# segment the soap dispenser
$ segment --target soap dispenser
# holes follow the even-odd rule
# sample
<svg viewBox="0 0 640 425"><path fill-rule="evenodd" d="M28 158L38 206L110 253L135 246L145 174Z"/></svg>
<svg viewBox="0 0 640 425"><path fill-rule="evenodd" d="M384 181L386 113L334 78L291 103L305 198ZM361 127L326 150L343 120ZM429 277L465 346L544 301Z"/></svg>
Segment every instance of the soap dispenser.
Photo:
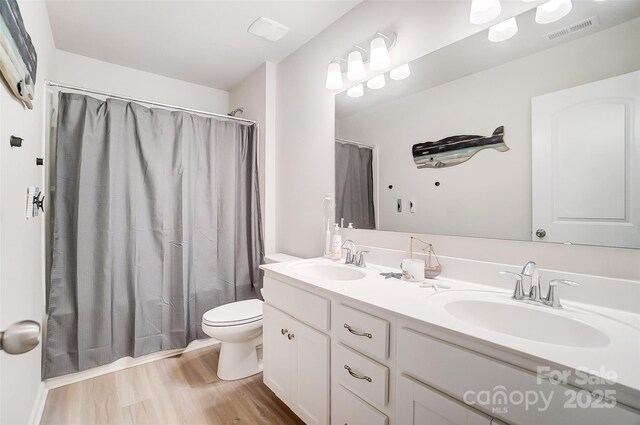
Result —
<svg viewBox="0 0 640 425"><path fill-rule="evenodd" d="M341 253L342 239L339 224L335 223L334 231L331 237L331 259L335 260L339 260L341 257Z"/></svg>

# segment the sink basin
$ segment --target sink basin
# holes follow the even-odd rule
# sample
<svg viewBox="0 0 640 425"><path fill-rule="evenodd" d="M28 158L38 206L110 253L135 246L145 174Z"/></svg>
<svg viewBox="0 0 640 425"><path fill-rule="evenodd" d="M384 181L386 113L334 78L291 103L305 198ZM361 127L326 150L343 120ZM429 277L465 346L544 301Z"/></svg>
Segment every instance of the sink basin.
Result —
<svg viewBox="0 0 640 425"><path fill-rule="evenodd" d="M607 346L610 342L609 336L580 319L570 317L566 311L546 309L547 307L531 305L514 301L501 302L488 299L459 299L447 302L444 306L445 311L456 318L473 325L504 334L539 342L572 347L595 348Z"/></svg>
<svg viewBox="0 0 640 425"><path fill-rule="evenodd" d="M292 265L292 268L298 273L312 277L323 279L341 281L350 281L362 279L366 276L366 273L362 270L344 265L320 263L301 263Z"/></svg>

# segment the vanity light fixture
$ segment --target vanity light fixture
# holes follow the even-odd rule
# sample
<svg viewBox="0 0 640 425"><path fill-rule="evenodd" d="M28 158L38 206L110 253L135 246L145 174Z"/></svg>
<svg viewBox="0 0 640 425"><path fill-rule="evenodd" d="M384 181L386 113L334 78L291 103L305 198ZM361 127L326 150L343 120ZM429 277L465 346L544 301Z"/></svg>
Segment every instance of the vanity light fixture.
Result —
<svg viewBox="0 0 640 425"><path fill-rule="evenodd" d="M489 22L493 20L499 16L501 12L500 0L472 0L470 15L469 19L471 23L476 24L484 24Z"/></svg>
<svg viewBox="0 0 640 425"><path fill-rule="evenodd" d="M376 35L377 37L372 40L370 44L370 66L373 71L377 71L386 69L390 66L391 62L388 50L385 39L390 40L390 38L378 32Z"/></svg>
<svg viewBox="0 0 640 425"><path fill-rule="evenodd" d="M348 55L346 61L343 57L335 56L332 60L327 69L326 82L326 88L330 90L338 90L343 88L344 84L344 78L342 74L344 73L349 81L360 82L368 78L369 69L372 71L383 71L389 68L391 62L389 51L395 46L397 39L396 33L391 32L389 36L380 32L376 32L373 39L370 42L370 51L368 51L360 45L355 45ZM384 75L373 78L373 83L367 82L367 85L372 84L376 89L384 87L385 84ZM408 65L400 68L395 72L400 72L401 79L409 75ZM364 67L368 63L370 67ZM346 72L342 71L346 68ZM346 66L341 63L344 62Z"/></svg>
<svg viewBox="0 0 640 425"><path fill-rule="evenodd" d="M489 32L488 39L493 42L499 42L507 40L515 36L518 31L518 27L517 22L515 16L509 19L493 26L489 28Z"/></svg>
<svg viewBox="0 0 640 425"><path fill-rule="evenodd" d="M408 77L411 73L408 62L407 64L402 65L391 70L390 73L390 78L394 80L402 80Z"/></svg>
<svg viewBox="0 0 640 425"><path fill-rule="evenodd" d="M367 81L367 88L375 90L380 89L384 87L386 83L385 77L384 73L379 75Z"/></svg>
<svg viewBox="0 0 640 425"><path fill-rule="evenodd" d="M536 12L535 21L540 24L548 24L559 20L567 15L571 11L573 6L571 0L551 0L536 7Z"/></svg>
<svg viewBox="0 0 640 425"><path fill-rule="evenodd" d="M351 81L356 81L364 79L366 75L364 64L361 52L357 50L355 50L348 54L347 78Z"/></svg>
<svg viewBox="0 0 640 425"><path fill-rule="evenodd" d="M343 86L342 70L338 62L334 59L329 65L328 67L326 79L326 88L330 90L337 90L342 88Z"/></svg>
<svg viewBox="0 0 640 425"><path fill-rule="evenodd" d="M348 89L346 93L348 97L357 98L363 96L364 93L363 84L358 84Z"/></svg>

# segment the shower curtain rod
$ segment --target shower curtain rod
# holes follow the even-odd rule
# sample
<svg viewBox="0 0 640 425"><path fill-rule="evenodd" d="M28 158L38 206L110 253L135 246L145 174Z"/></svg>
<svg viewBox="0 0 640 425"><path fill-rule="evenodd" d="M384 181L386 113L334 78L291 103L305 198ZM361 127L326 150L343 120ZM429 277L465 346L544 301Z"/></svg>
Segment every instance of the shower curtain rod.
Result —
<svg viewBox="0 0 640 425"><path fill-rule="evenodd" d="M351 144L355 145L372 149L376 149L376 146L366 144L349 140L345 139L337 138L335 138L335 141L342 143Z"/></svg>
<svg viewBox="0 0 640 425"><path fill-rule="evenodd" d="M257 121L232 116L205 111L173 105L153 101L114 94L97 90L87 89L82 87L69 85L58 83L52 81L46 80L45 85L49 86L78 91L88 93L100 95L121 100L148 104L182 111L223 118L238 121L250 123L257 125Z"/></svg>

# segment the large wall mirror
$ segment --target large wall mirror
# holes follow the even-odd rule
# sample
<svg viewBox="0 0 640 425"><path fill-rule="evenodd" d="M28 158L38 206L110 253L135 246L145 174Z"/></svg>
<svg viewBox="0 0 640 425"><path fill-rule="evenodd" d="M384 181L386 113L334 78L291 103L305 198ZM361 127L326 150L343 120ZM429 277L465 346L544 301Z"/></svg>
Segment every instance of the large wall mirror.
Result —
<svg viewBox="0 0 640 425"><path fill-rule="evenodd" d="M392 80L387 72L385 87L375 90L364 87L363 95L351 98L345 91L336 96L336 219L360 228L408 232L636 248L640 248L640 1L574 1L572 11L559 21L542 25L535 22L535 8L516 17L518 30L515 36L502 42L491 42L485 30L409 63L411 74L403 80Z"/></svg>

